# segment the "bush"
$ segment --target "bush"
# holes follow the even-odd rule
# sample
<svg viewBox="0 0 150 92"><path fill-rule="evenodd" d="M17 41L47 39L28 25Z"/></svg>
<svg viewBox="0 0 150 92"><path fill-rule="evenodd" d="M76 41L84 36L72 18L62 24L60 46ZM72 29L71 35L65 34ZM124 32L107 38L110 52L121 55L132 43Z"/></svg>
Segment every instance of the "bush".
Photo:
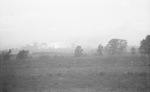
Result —
<svg viewBox="0 0 150 92"><path fill-rule="evenodd" d="M83 50L81 46L77 46L75 50L74 55L76 57L81 57L83 54Z"/></svg>
<svg viewBox="0 0 150 92"><path fill-rule="evenodd" d="M19 51L19 53L17 55L17 59L24 59L28 57L29 51L27 50L23 50Z"/></svg>
<svg viewBox="0 0 150 92"><path fill-rule="evenodd" d="M11 50L10 50L6 52L3 51L1 55L0 56L1 59L4 60L9 60L11 56Z"/></svg>

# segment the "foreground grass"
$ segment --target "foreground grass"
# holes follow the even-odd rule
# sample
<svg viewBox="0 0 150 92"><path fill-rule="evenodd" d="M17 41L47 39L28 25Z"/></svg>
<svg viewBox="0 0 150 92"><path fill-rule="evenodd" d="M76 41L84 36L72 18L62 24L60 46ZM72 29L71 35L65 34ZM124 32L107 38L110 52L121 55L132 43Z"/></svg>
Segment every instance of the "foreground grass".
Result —
<svg viewBox="0 0 150 92"><path fill-rule="evenodd" d="M150 75L149 68L150 67L146 66L146 61L143 60L143 63L139 62L139 58L125 57L94 57L88 58L90 57L78 58L51 58L47 57L47 58L43 57L45 58L32 59L24 60L13 60L4 62L2 68L1 74L2 80L1 85L2 92L149 92L150 90Z"/></svg>
<svg viewBox="0 0 150 92"><path fill-rule="evenodd" d="M79 89L78 90L77 92L85 92L86 89L86 92L99 92L103 91L110 92L114 91L114 92L118 91L119 92L149 92L150 90L150 73L129 73L131 72L125 73L110 73L100 72L102 73L97 73L89 74L85 75L80 73L76 74L60 74L62 73L54 74L48 74L44 76L41 75L37 76L7 76L7 78L4 85L5 85L5 88L3 90L6 88L7 88L8 92L43 92L44 90L54 90L54 91L55 92L56 90L61 89L59 92L65 92L62 90L65 90L67 92L74 92L75 89ZM52 91L50 91L50 92L54 92ZM93 91L90 91L91 90Z"/></svg>

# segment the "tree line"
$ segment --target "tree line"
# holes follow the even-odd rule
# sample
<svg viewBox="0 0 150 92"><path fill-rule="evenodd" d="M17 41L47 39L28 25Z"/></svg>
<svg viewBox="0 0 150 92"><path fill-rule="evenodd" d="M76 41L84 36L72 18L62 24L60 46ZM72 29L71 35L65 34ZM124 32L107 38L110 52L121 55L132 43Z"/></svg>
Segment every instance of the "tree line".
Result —
<svg viewBox="0 0 150 92"><path fill-rule="evenodd" d="M105 47L100 44L98 45L97 52L98 55L101 56L104 54L113 55L120 55L125 53L126 51L127 45L127 41L123 39L111 39ZM148 59L150 60L150 35L148 35L144 38L146 39L141 40L140 46L139 48L139 52L142 54L148 55ZM27 50L22 50L18 52L16 59L24 59L28 57L29 53L29 51ZM75 49L74 54L75 57L79 57L83 56L83 48L81 46L77 46ZM2 54L0 54L1 61L2 60L9 60L11 56L11 50L7 51L9 52L2 52ZM135 54L136 50L135 47L132 47L131 49L131 53L134 54Z"/></svg>
<svg viewBox="0 0 150 92"><path fill-rule="evenodd" d="M124 54L126 52L127 48L127 41L123 39L111 39L105 47L100 44L98 46L97 51L98 55L102 56L104 54L113 55L117 55ZM139 50L141 54L145 54L148 55L149 60L150 58L150 35L148 35L145 37L146 38L142 40L140 44ZM81 57L83 54L83 50L81 46L77 46L74 52L74 56L77 57ZM132 47L131 50L131 54L135 54L136 50L135 47Z"/></svg>
<svg viewBox="0 0 150 92"><path fill-rule="evenodd" d="M17 55L16 59L24 59L28 57L29 53L29 51L27 50L20 50ZM0 59L3 60L9 60L12 55L11 52L12 52L11 48L8 52L4 52L4 50L0 55Z"/></svg>

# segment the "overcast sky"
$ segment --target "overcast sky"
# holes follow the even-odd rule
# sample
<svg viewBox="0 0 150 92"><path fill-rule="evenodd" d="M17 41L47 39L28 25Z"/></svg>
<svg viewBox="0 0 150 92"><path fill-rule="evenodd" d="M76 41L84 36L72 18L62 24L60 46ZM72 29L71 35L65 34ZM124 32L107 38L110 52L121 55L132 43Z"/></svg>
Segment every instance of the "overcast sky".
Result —
<svg viewBox="0 0 150 92"><path fill-rule="evenodd" d="M139 45L139 42L149 34L150 34L150 0L0 0L0 49L5 48L18 47L22 45L29 44L36 42L42 43L43 42L49 43L62 42L66 43L71 42L85 44L91 44L96 45L101 44L105 46L110 39L115 38L125 39L128 41L128 45Z"/></svg>

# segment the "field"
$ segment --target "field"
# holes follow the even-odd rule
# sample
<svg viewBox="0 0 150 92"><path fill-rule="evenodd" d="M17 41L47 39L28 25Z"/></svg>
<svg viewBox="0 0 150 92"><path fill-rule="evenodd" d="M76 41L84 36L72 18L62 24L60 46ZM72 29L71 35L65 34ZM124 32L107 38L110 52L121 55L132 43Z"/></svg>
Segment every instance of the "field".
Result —
<svg viewBox="0 0 150 92"><path fill-rule="evenodd" d="M19 60L13 59L6 61L1 61L1 91L4 92L150 92L150 68L148 65L148 61L146 58L142 58L138 56L135 56L125 55L123 56L104 56L100 57L94 56L83 57L77 58L69 56L61 57L57 57L43 56L34 58L30 58L23 60Z"/></svg>

